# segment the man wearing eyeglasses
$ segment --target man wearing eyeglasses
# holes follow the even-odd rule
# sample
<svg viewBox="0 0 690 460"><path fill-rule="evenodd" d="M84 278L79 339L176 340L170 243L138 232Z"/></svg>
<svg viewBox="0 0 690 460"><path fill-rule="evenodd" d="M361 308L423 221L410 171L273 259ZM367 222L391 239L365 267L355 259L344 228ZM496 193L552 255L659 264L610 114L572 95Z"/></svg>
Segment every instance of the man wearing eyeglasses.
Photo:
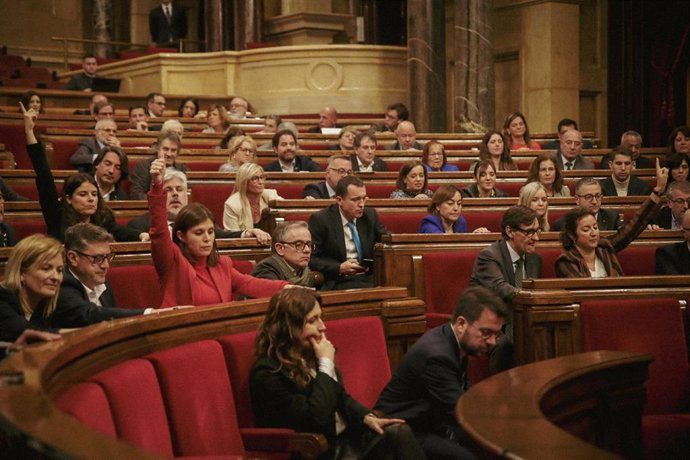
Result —
<svg viewBox="0 0 690 460"><path fill-rule="evenodd" d="M166 99L162 94L154 92L147 95L147 101L148 117L163 117L166 104Z"/></svg>
<svg viewBox="0 0 690 460"><path fill-rule="evenodd" d="M103 147L120 147L120 142L117 136L117 125L113 119L101 119L96 123L93 137L82 140L69 160L72 165L81 172L92 174L94 170L94 161L97 156Z"/></svg>
<svg viewBox="0 0 690 460"><path fill-rule="evenodd" d="M309 267L313 245L310 231L306 222L302 221L289 221L278 224L272 235L273 242L272 255L259 262L251 274L255 277L276 280L285 280L293 284L306 287L315 287L316 283L314 274Z"/></svg>
<svg viewBox="0 0 690 460"><path fill-rule="evenodd" d="M350 155L354 171L363 172L388 171L388 167L386 162L376 156L377 143L376 136L370 132L360 132L355 137L353 144L355 154Z"/></svg>
<svg viewBox="0 0 690 460"><path fill-rule="evenodd" d="M524 206L512 206L502 216L501 228L503 238L482 250L475 261L469 285L475 286L479 285L491 290L500 296L508 305L512 305L512 298L521 290L523 278L541 278L541 258L536 252L536 246L541 230L535 211ZM496 373L511 368L513 364L513 328L511 311L505 325L505 336L490 355L490 369L492 373Z"/></svg>
<svg viewBox="0 0 690 460"><path fill-rule="evenodd" d="M618 230L622 225L622 221L618 213L601 207L603 196L600 183L595 178L582 178L576 183L575 194L575 202L577 206L589 212L595 216L600 231L609 230ZM552 228L553 231L561 231L564 225L564 218L560 218L553 223Z"/></svg>
<svg viewBox="0 0 690 460"><path fill-rule="evenodd" d="M66 266L55 311L52 317L52 327L65 328L81 327L103 321L149 313L153 309L126 309L118 308L112 289L106 278L111 262L115 255L110 248L110 244L114 241L112 235L101 227L88 223L79 223L67 229L65 235Z"/></svg>
<svg viewBox="0 0 690 460"><path fill-rule="evenodd" d="M353 174L352 163L350 159L347 155L332 155L328 160L328 164L325 175L325 181L313 184L308 184L304 187L303 194L303 198L310 199L327 199L335 197L335 189L339 180L346 176Z"/></svg>
<svg viewBox="0 0 690 460"><path fill-rule="evenodd" d="M690 206L690 182L686 181L674 181L668 187L666 193L668 207L664 207L657 216L655 222L660 228L667 229L682 229L682 225L683 217Z"/></svg>
<svg viewBox="0 0 690 460"><path fill-rule="evenodd" d="M661 246L656 250L656 268L655 273L662 275L686 275L690 274L690 212L684 212L681 222L681 227L684 237L683 241L673 244Z"/></svg>
<svg viewBox="0 0 690 460"><path fill-rule="evenodd" d="M493 292L480 286L467 288L460 298L449 323L437 327L425 333L404 356L393 376L382 392L374 409L383 412L386 416L405 419L420 443L429 459L467 459L476 457L464 446L466 438L454 416L457 401L469 388L467 372L468 357L485 354L495 346L502 334L502 327L508 315L508 309L502 300Z"/></svg>

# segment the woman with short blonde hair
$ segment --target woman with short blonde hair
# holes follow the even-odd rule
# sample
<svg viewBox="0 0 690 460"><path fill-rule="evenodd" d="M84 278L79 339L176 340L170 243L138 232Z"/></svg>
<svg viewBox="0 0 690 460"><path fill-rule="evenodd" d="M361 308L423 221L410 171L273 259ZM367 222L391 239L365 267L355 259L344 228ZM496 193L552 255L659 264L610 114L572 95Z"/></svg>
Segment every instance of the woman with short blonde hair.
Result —
<svg viewBox="0 0 690 460"><path fill-rule="evenodd" d="M264 213L269 210L269 200L282 200L275 189L268 189L264 187L265 177L263 168L256 163L245 163L238 170L236 174L235 190L226 201L224 205L223 225L225 229L235 231L252 229L259 225Z"/></svg>

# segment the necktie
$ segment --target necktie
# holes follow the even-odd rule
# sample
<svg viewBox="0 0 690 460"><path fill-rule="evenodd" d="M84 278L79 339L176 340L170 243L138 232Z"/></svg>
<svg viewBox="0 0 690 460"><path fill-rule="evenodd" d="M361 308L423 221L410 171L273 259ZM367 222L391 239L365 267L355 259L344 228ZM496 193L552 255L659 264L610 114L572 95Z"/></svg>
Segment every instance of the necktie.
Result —
<svg viewBox="0 0 690 460"><path fill-rule="evenodd" d="M361 241L355 225L352 221L348 221L347 225L351 232L352 237L355 244L356 249L358 256L358 260L362 261L363 255L363 251Z"/></svg>
<svg viewBox="0 0 690 460"><path fill-rule="evenodd" d="M573 164L573 163L569 161L565 163L567 170L572 170Z"/></svg>
<svg viewBox="0 0 690 460"><path fill-rule="evenodd" d="M515 287L520 288L522 287L524 258L520 257L515 263Z"/></svg>
<svg viewBox="0 0 690 460"><path fill-rule="evenodd" d="M171 19L171 13L170 9L171 7L169 5L164 8L165 11L165 15L168 22L170 23Z"/></svg>

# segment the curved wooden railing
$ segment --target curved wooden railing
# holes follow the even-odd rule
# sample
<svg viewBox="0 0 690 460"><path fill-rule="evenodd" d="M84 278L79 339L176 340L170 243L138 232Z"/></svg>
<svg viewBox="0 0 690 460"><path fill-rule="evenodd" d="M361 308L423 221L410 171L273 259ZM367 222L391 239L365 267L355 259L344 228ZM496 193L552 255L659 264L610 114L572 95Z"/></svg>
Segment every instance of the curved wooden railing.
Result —
<svg viewBox="0 0 690 460"><path fill-rule="evenodd" d="M267 298L200 308L195 308L105 322L67 334L62 341L30 346L26 349L9 357L0 363L0 444L12 444L21 452L38 451L50 457L69 458L91 458L95 455L104 458L155 458L141 450L93 431L55 408L51 401L63 391L93 375L124 361L183 344L256 329L262 320L268 303ZM424 304L420 300L407 297L406 288L382 288L324 293L322 305L327 319L362 316L381 316L386 335L391 365L395 366L404 352L425 331Z"/></svg>
<svg viewBox="0 0 690 460"><path fill-rule="evenodd" d="M456 408L456 417L463 428L489 458L522 458L597 459L618 458L617 453L626 457L639 457L641 452L641 415L645 398L644 382L647 376L647 367L653 358L646 354L611 351L598 351L552 359L518 367L491 377L472 387L459 401Z"/></svg>

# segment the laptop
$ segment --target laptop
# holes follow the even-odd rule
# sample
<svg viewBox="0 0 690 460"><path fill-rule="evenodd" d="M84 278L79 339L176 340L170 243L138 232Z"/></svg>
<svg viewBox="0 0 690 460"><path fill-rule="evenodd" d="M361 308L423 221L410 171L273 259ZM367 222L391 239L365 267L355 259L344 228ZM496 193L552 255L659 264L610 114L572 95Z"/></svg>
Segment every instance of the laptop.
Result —
<svg viewBox="0 0 690 460"><path fill-rule="evenodd" d="M115 93L119 92L121 81L120 79L116 79L100 77L93 77L92 90L94 92L110 92Z"/></svg>

